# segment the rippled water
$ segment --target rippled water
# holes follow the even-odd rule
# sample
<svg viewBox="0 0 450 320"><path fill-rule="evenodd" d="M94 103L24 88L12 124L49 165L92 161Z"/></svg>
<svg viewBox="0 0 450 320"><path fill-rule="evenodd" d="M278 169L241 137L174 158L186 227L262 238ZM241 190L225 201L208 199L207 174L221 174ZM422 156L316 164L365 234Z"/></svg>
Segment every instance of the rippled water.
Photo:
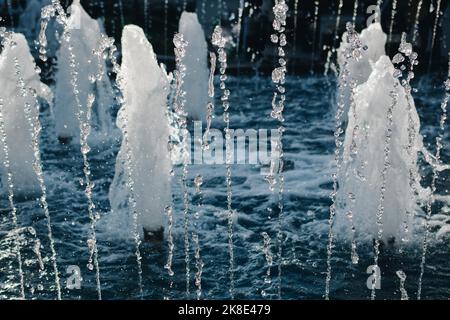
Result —
<svg viewBox="0 0 450 320"><path fill-rule="evenodd" d="M310 77L287 80L286 129L284 148L289 165L285 174L285 213L283 223L282 299L323 299L325 284L327 233L330 200L333 145L334 85L323 78ZM49 189L49 204L61 276L64 299L96 299L95 272L88 269L89 252L86 242L88 238L89 224L84 188L80 183L83 176L81 155L77 146L62 146L57 143L47 109L42 115L44 130L41 144L46 183ZM272 239L271 252L276 257L277 204L257 166L247 165L233 165L233 206L237 211L235 222L235 276L236 298L248 299L277 298L277 260L271 269L272 285L264 282L267 269L261 232L267 232ZM113 138L93 146L90 158L95 185L94 200L103 216L98 226L100 273L104 299L139 299L138 277L131 227L114 228L108 217L108 189L114 175L115 157L119 147L118 139ZM203 203L197 228L203 261L202 298L208 299L229 298L228 255L225 166L191 165L190 170L190 192L194 194L193 179L199 173L203 175ZM180 168L176 168L175 176L173 180L175 237L174 266L175 276L171 279L164 268L168 252L167 243L143 243L141 248L145 299L186 299L185 289L183 214L180 181ZM44 216L36 199L17 202L19 223L24 228L21 232L27 299L52 299L56 297ZM277 124L270 118L272 85L268 79L240 78L230 80L232 128L273 129ZM351 265L350 242L338 241L334 250L332 265L333 269L330 298L335 299L365 299L370 297L370 291L366 286L366 270L374 261L371 241L359 243L358 250L360 260L358 265ZM384 299L400 299L399 279L395 273L401 269L407 274L405 287L410 297L415 299L420 266L422 235L418 234L415 241L402 253L394 246L383 246L380 258L382 275L381 290L377 290L377 297ZM423 283L422 298L450 298L449 241L434 239L429 250ZM4 192L0 204L0 298L14 298L19 296L19 282L16 259L12 251L10 214ZM443 89L423 80L416 102L423 126L422 132L432 151L439 114L438 110ZM79 265L83 278L81 290L66 289L67 269L70 265ZM37 237L42 241L45 271L41 273L33 249L35 238L27 228L33 226L37 231ZM191 250L191 298L195 298L195 259ZM448 174L443 173L438 185L439 194L448 194ZM215 128L223 127L217 102ZM430 180L430 168L423 167L424 183ZM442 159L450 163L450 155L446 147ZM239 87L240 98L235 97ZM417 223L423 222L419 214ZM448 207L442 202L443 211Z"/></svg>

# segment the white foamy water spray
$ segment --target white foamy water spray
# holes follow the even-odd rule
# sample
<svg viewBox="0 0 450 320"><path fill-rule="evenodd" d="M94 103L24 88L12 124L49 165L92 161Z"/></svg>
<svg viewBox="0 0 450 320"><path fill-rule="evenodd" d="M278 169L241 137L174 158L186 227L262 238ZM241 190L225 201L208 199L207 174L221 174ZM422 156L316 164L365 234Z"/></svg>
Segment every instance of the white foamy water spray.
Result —
<svg viewBox="0 0 450 320"><path fill-rule="evenodd" d="M139 290L143 298L142 267L140 245L142 236L151 241L158 241L162 239L164 222L164 213L172 212L170 207L171 201L170 178L171 164L169 151L167 147L169 138L169 127L166 114L169 80L164 68L159 66L156 56L142 29L133 25L129 25L124 28L122 35L122 65L118 68L117 82L123 96L117 120L117 124L122 132L122 145L116 160L116 169L114 179L111 185L109 197L113 214L119 227L124 217L127 224L132 228L138 272ZM131 214L123 216L123 208L128 207Z"/></svg>
<svg viewBox="0 0 450 320"><path fill-rule="evenodd" d="M208 66L207 62L208 49L203 29L199 21L196 13L183 12L179 22L179 32L187 43L185 50L185 54L181 61L187 67L185 73L183 85L183 89L185 96L185 110L189 119L196 120L201 120L205 123L205 107L208 101Z"/></svg>
<svg viewBox="0 0 450 320"><path fill-rule="evenodd" d="M221 26L216 26L212 36L212 44L217 48L218 60L220 63L220 88L222 91L222 96L221 98L223 110L223 119L226 126L225 130L226 146L226 174L227 196L228 235L229 257L229 270L230 286L229 291L232 299L234 299L235 288L234 277L234 231L233 218L235 214L232 208L232 176L231 165L233 161L232 157L233 153L232 148L232 140L230 130L229 112L230 102L229 104L230 91L226 86L227 74L226 76L227 64L227 54L225 50L225 46L227 41L223 34Z"/></svg>
<svg viewBox="0 0 450 320"><path fill-rule="evenodd" d="M79 123L77 115L79 111L86 112L85 107L80 107L76 100L80 100L84 104L90 94L95 96L93 107L92 129L107 139L111 133L112 125L111 107L114 103L113 90L109 78L98 72L98 63L102 64L101 69L106 70L106 64L102 61L98 62L94 51L101 40L103 26L96 20L91 18L77 0L73 2L69 9L70 14L63 23L64 31L63 40L57 54L58 69L55 76L56 80L55 91L55 106L54 110L56 131L59 139L66 140L79 138ZM77 80L77 91L72 93L73 89L73 71ZM62 12L56 18L59 23Z"/></svg>

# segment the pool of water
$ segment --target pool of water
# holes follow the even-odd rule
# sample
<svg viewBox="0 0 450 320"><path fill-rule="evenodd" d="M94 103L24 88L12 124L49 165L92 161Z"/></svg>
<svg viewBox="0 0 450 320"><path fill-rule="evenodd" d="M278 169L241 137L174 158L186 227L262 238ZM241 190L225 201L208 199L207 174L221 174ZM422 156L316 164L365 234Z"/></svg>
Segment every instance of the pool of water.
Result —
<svg viewBox="0 0 450 320"><path fill-rule="evenodd" d="M233 208L237 211L234 221L235 299L276 299L280 290L282 299L323 299L325 284L331 180L333 169L335 87L331 80L320 77L288 78L284 147L285 158L289 163L285 172L284 213L282 221L282 261L277 260L278 247L277 236L278 224L277 197L270 191L258 165L232 165ZM41 145L46 184L49 190L48 199L61 279L63 299L97 299L95 272L88 268L89 251L86 242L89 235L89 220L83 184L83 165L78 146L62 146L57 142L48 110L44 110L41 117L44 127ZM132 230L125 226L112 228L108 196L108 191L114 175L115 159L121 140L119 135L93 145L89 156L94 184L94 201L101 216L97 229L101 286L104 299L140 299L137 266ZM226 196L225 165L190 165L189 170L189 191L192 196L196 191L192 181L197 174L203 175L202 204L198 210L195 196L191 206L191 223L189 229L198 233L203 266L201 299L230 299L228 232ZM168 255L167 241L156 243L143 242L141 246L144 294L144 299L175 299L196 298L194 249L191 242L189 294L186 289L183 207L180 180L180 167L176 167L172 184L174 208L174 242L173 278L164 268ZM56 297L46 221L37 199L18 199L17 203L27 299L52 299ZM278 125L270 116L273 87L269 78L250 78L230 79L232 128L273 129ZM367 268L373 264L373 247L370 241L358 242L359 264L352 265L350 243L339 239L333 249L330 299L368 299L371 292L367 287ZM400 299L400 281L395 271L402 270L407 274L405 288L411 299L416 297L422 250L423 228L419 227L413 241L405 248L398 245L383 245L380 257L381 289L377 291L377 299ZM446 299L450 297L450 248L448 239L436 239L433 228L423 282L422 299ZM19 297L19 283L16 254L12 248L11 218L8 203L3 192L0 203L0 299L11 299ZM425 143L433 152L443 88L423 78L419 83L416 103L421 119ZM81 289L68 289L66 283L70 274L66 270L71 266L79 266L82 278ZM268 267L263 249L263 231L271 237L270 251L275 259L267 279ZM41 249L45 270L41 271L33 248L37 238L42 242ZM438 193L445 196L448 192L448 173L440 174ZM223 128L218 100L214 128ZM423 166L424 185L430 180L430 168ZM443 161L450 163L449 148L444 148ZM435 206L444 213L448 208L444 201ZM422 224L424 213L417 213L416 224ZM194 228L194 213L197 209L200 215Z"/></svg>

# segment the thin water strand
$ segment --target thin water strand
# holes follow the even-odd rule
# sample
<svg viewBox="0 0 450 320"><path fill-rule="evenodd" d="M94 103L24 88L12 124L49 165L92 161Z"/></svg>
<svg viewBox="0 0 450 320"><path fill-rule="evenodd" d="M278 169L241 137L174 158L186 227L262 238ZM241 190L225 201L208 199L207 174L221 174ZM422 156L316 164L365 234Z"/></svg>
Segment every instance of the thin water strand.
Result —
<svg viewBox="0 0 450 320"><path fill-rule="evenodd" d="M396 273L400 281L400 286L401 300L409 300L409 298L406 289L405 290L406 275L403 270L398 270Z"/></svg>
<svg viewBox="0 0 450 320"><path fill-rule="evenodd" d="M176 33L173 39L176 67L174 75L176 85L174 103L174 109L177 116L177 120L181 136L182 149L183 155L183 162L181 182L182 188L183 198L184 234L185 260L186 293L188 298L190 294L190 252L189 229L189 211L190 205L188 188L187 183L189 170L187 169L190 162L190 156L188 140L189 133L187 127L187 113L185 109L185 91L183 90L184 78L186 74L186 67L183 62L186 52L186 48L188 44L181 33Z"/></svg>
<svg viewBox="0 0 450 320"><path fill-rule="evenodd" d="M271 239L267 232L262 232L261 235L263 238L263 244L262 251L265 257L267 268L264 278L264 284L270 285L272 282L271 273L271 269L273 265L273 255L271 251ZM264 288L261 292L262 297L265 298L267 294L265 289Z"/></svg>
<svg viewBox="0 0 450 320"><path fill-rule="evenodd" d="M393 26L394 26L395 16L397 12L397 0L393 0L392 2L392 6L390 22L389 29L388 44L389 48L392 42Z"/></svg>
<svg viewBox="0 0 450 320"><path fill-rule="evenodd" d="M407 103L408 121L408 144L406 150L412 162L409 172L409 185L412 191L413 192L417 192L417 182L419 179L413 169L416 165L413 155L414 149L414 142L416 138L415 125L413 118L413 108L412 93L413 89L410 83L414 76L414 68L418 63L418 54L413 51L413 43L408 43L406 40L406 33L402 33L399 51L393 58L392 61L395 64L400 64L407 59L409 60L409 69L406 78L401 81L401 83L405 93ZM404 243L408 241L409 231L409 222L413 214L410 210L406 210L403 230L404 234L401 240ZM400 65L399 70L406 69L404 65Z"/></svg>
<svg viewBox="0 0 450 320"><path fill-rule="evenodd" d="M86 103L86 107L84 109L79 96L78 81L78 72L76 69L77 64L76 59L72 45L70 43L70 36L69 31L65 29L63 37L64 41L69 41L69 63L71 70L71 82L77 107L78 108L76 114L79 124L80 132L80 148L83 159L83 170L84 176L85 194L88 204L88 214L90 221L90 236L87 242L90 253L90 257L88 261L88 269L92 271L95 267L98 299L102 300L100 277L100 270L98 260L98 251L96 231L96 226L97 222L100 218L100 214L96 211L96 207L93 200L93 192L94 184L91 180L91 172L90 163L88 159L88 154L91 150L88 141L89 136L91 131L91 127L90 123L92 114L92 106L96 97L89 94Z"/></svg>
<svg viewBox="0 0 450 320"><path fill-rule="evenodd" d="M295 0L294 5L294 17L293 36L293 57L295 61L297 50L297 38L298 14L299 8L298 10L299 4L299 0ZM315 35L315 27L314 29L314 37ZM314 45L313 43L313 47L314 49Z"/></svg>
<svg viewBox="0 0 450 320"><path fill-rule="evenodd" d="M193 239L195 254L194 252L195 261L195 265L197 270L195 274L195 284L197 288L196 292L197 300L200 300L202 293L202 275L203 271L204 263L201 257L201 253L200 246L199 236L197 232L192 232L192 241ZM195 214L194 226L194 230L198 230L198 221L200 217L200 212L202 204L202 196L201 187L203 183L203 178L201 175L197 175L194 180L195 188L195 193L198 201L197 206L197 210Z"/></svg>
<svg viewBox="0 0 450 320"><path fill-rule="evenodd" d="M416 44L416 40L418 36L419 30L419 21L421 10L423 4L423 0L420 0L417 5L417 10L416 12L414 25L413 29L413 33L412 44L414 45Z"/></svg>
<svg viewBox="0 0 450 320"><path fill-rule="evenodd" d="M278 64L272 72L272 81L275 85L276 89L273 95L271 117L281 123L277 130L278 137L275 141L275 154L272 156L270 169L266 179L269 184L271 191L275 191L275 185L278 184L278 194L277 205L278 209L277 230L277 242L278 250L277 254L278 266L278 299L281 299L282 275L282 253L283 233L282 228L284 208L283 199L284 186L283 163L284 154L283 151L283 135L285 130L282 124L284 121L283 112L285 108L286 92L285 84L287 68L286 67L285 53L284 49L287 44L286 36L285 32L286 28L287 15L289 8L285 0L277 0L273 8L274 18L272 25L274 32L271 36L271 41L278 44L277 52L278 56Z"/></svg>
<svg viewBox="0 0 450 320"><path fill-rule="evenodd" d="M214 102L215 91L214 84L214 77L216 69L217 57L214 52L210 52L210 73L208 81L208 93L209 101L207 105L207 119L206 117L207 126L204 133L202 146L203 150L208 150L210 146L208 141L212 123L214 116L214 107L215 109Z"/></svg>
<svg viewBox="0 0 450 320"><path fill-rule="evenodd" d="M30 133L32 138L32 147L34 156L33 167L35 173L41 190L41 195L39 199L40 205L43 209L47 224L47 232L50 244L51 256L55 280L55 286L58 300L62 299L58 264L57 263L57 256L51 223L51 218L47 198L47 189L44 180L44 176L39 144L42 127L39 118L39 104L36 91L30 88L26 88L19 63L18 58L14 57L14 63L16 72L18 89L24 99L30 94L33 96L36 110L35 116L32 111L32 107L28 102L24 104L24 109L29 126Z"/></svg>
<svg viewBox="0 0 450 320"><path fill-rule="evenodd" d="M354 0L353 14L352 18L352 22L355 27L356 27L356 21L358 10L359 2L358 0Z"/></svg>
<svg viewBox="0 0 450 320"><path fill-rule="evenodd" d="M168 52L168 45L167 41L168 37L168 14L169 4L169 0L164 0L164 55L167 56Z"/></svg>
<svg viewBox="0 0 450 320"><path fill-rule="evenodd" d="M431 184L431 193L427 200L426 211L425 233L422 246L422 253L420 267L420 273L418 283L417 300L421 300L423 275L425 271L426 259L429 244L430 222L432 214L432 205L435 199L436 187L436 183L439 177L439 173L436 167L441 161L441 152L444 146L443 142L445 131L445 125L447 118L447 108L450 98L450 76L444 83L445 91L445 95L440 106L441 110L441 114L439 126L439 133L436 139L436 152L435 156L436 164L432 167L433 173ZM448 74L450 75L450 52L449 55L449 69Z"/></svg>
<svg viewBox="0 0 450 320"><path fill-rule="evenodd" d="M324 75L327 76L330 68L331 66L332 61L331 61L333 56L336 51L336 44L339 37L339 27L340 23L343 4L343 0L339 0L336 20L335 29L333 35L333 40L332 45L329 49L327 53L327 57L325 65Z"/></svg>
<svg viewBox="0 0 450 320"><path fill-rule="evenodd" d="M167 270L170 277L170 286L168 287L172 288L173 284L173 280L174 272L172 269L173 259L174 250L175 248L173 234L173 227L174 223L173 218L173 207L168 205L165 209L165 213L168 219L168 233L167 237L168 245L168 250L169 248L168 254L167 261L164 267Z"/></svg>
<svg viewBox="0 0 450 320"><path fill-rule="evenodd" d="M314 63L316 51L316 47L317 31L318 22L319 4L320 4L318 0L315 0L314 3L314 14L313 33L313 38L312 47L311 60L310 73L313 74L314 72Z"/></svg>
<svg viewBox="0 0 450 320"><path fill-rule="evenodd" d="M216 26L212 36L212 44L217 48L218 60L220 63L220 88L222 92L221 98L223 110L223 120L226 126L225 130L226 144L226 175L227 197L228 238L229 256L229 277L230 283L229 292L232 300L234 297L235 292L234 275L234 227L233 222L234 212L232 208L232 178L231 165L233 160L232 157L233 140L230 132L229 109L230 105L229 100L230 92L226 86L227 74L226 76L227 64L227 54L225 50L225 46L227 41L222 32L222 28L220 26Z"/></svg>
<svg viewBox="0 0 450 320"><path fill-rule="evenodd" d="M121 25L120 26L121 30L122 30L125 24L124 13L123 2L122 0L118 0L118 6L119 10L120 20Z"/></svg>
<svg viewBox="0 0 450 320"><path fill-rule="evenodd" d="M441 1L442 0L437 0L435 11L436 9L436 12L435 19L432 34L431 44L429 61L428 66L428 73L430 72L431 68L432 60L433 56L433 52L435 43L437 30L440 15Z"/></svg>

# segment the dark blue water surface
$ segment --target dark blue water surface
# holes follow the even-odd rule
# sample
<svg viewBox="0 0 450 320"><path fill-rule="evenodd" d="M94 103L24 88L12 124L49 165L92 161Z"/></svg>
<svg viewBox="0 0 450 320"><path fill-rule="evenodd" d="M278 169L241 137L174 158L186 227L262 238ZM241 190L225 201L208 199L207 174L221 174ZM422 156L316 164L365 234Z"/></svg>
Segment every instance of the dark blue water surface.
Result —
<svg viewBox="0 0 450 320"><path fill-rule="evenodd" d="M290 163L285 174L285 184L281 276L281 298L286 299L322 299L325 292L326 252L331 185L334 115L334 85L320 77L288 78L285 118L285 157ZM89 251L86 242L89 235L89 221L86 198L80 180L83 176L83 165L78 146L63 146L57 142L48 111L44 110L41 117L44 127L41 145L46 184L49 189L49 204L61 278L63 299L96 299L95 272L88 269ZM235 297L239 299L272 299L278 297L277 220L277 202L256 165L233 165L233 207L237 212L234 225L235 283ZM115 158L120 146L120 136L95 145L89 156L92 167L92 177L95 183L94 200L101 215L97 230L101 284L103 299L139 299L137 266L131 230L111 230L108 226L109 201L108 190L114 175ZM226 299L230 297L228 235L225 170L224 166L191 165L189 169L190 192L195 193L192 180L198 173L203 175L203 201L196 229L198 233L204 265L202 280L202 299ZM183 216L180 181L180 169L178 166L173 180L174 220L175 227L174 276L170 277L164 268L168 253L168 242L154 243L143 242L141 248L145 299L174 299L195 298L195 260L192 245L190 252L190 295L186 293ZM21 239L27 299L52 299L56 298L45 217L36 199L17 202ZM234 78L229 83L232 94L231 113L232 128L272 129L279 125L269 117L273 88L269 78ZM365 299L371 296L366 284L366 270L373 262L372 242L358 243L359 264L351 265L350 243L338 240L333 251L331 291L331 299ZM407 274L405 287L410 297L415 299L422 251L422 235L419 231L410 246L400 253L398 246L384 246L380 256L382 275L381 290L377 290L377 299L400 299L399 280L395 273L401 269ZM432 299L450 298L450 251L448 239L431 241L423 281L423 298ZM3 194L0 208L0 299L13 299L19 296L17 262L11 241L11 218L7 200ZM441 85L422 80L416 103L422 122L422 132L428 147L432 152L440 114L439 105L444 92ZM66 289L67 269L70 265L80 266L83 280L80 291ZM274 257L270 283L265 282L267 265L264 253L262 232L267 232L272 240L270 249ZM45 271L41 273L33 248L36 237L41 240ZM438 183L438 192L444 195L448 193L447 173L443 172ZM223 127L218 100L216 111L216 127ZM429 181L430 171L425 165L423 171L425 185ZM444 148L443 161L450 162L449 148ZM446 203L439 203L436 210L444 212L447 208ZM32 227L37 231L35 237L27 228ZM191 214L196 210L194 198Z"/></svg>

